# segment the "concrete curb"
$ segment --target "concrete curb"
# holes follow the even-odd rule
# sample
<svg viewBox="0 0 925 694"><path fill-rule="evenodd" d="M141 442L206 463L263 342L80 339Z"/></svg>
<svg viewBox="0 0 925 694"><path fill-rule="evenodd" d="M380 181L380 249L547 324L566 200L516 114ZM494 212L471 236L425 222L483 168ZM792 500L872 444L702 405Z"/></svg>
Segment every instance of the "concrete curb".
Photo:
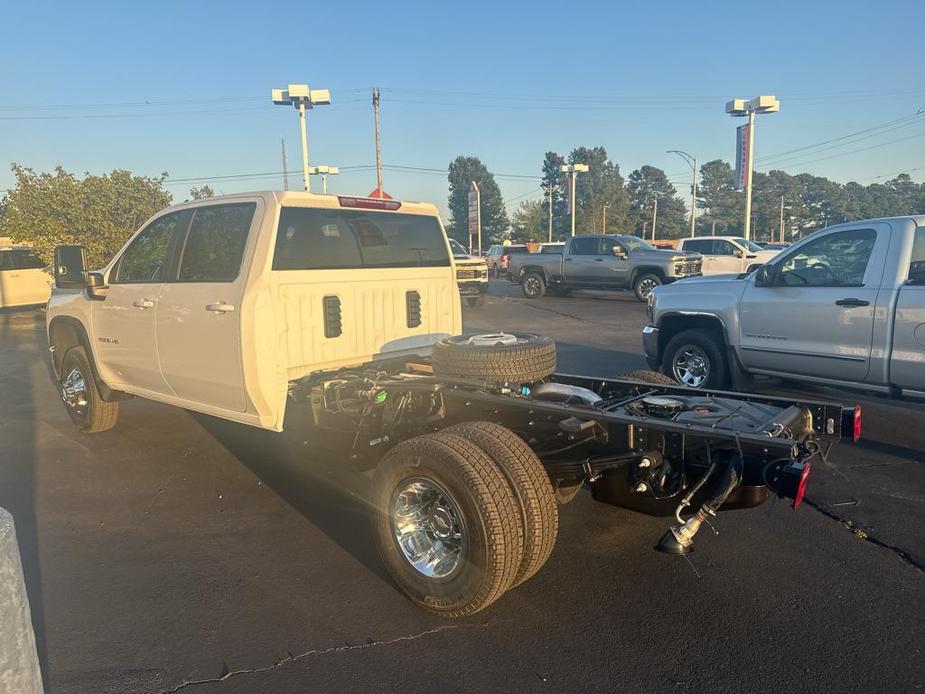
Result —
<svg viewBox="0 0 925 694"><path fill-rule="evenodd" d="M42 681L22 568L12 515L0 507L0 694L43 694Z"/></svg>

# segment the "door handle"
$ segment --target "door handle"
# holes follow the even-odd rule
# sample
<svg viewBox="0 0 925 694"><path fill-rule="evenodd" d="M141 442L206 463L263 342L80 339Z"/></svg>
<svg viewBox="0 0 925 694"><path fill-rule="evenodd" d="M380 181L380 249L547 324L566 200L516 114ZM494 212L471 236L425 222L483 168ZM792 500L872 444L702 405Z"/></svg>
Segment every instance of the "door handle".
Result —
<svg viewBox="0 0 925 694"><path fill-rule="evenodd" d="M570 257L566 257L565 260L567 262L571 262L572 260L572 258Z"/></svg>
<svg viewBox="0 0 925 694"><path fill-rule="evenodd" d="M209 311L219 313L226 313L235 311L235 306L224 302L218 302L216 303L208 304L205 308Z"/></svg>
<svg viewBox="0 0 925 694"><path fill-rule="evenodd" d="M603 262L604 259L602 258L594 258L595 262Z"/></svg>
<svg viewBox="0 0 925 694"><path fill-rule="evenodd" d="M139 299L141 300L134 301L132 305L137 308L144 309L152 308L155 305L153 301L146 299Z"/></svg>
<svg viewBox="0 0 925 694"><path fill-rule="evenodd" d="M870 301L854 298L845 298L845 299L836 300L835 304L840 306L851 307L861 307L870 305Z"/></svg>

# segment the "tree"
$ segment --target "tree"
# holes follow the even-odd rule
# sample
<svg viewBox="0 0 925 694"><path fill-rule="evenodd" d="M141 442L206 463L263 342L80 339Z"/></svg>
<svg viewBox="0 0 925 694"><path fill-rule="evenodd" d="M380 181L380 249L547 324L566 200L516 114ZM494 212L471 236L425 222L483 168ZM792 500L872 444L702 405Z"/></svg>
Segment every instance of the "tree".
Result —
<svg viewBox="0 0 925 694"><path fill-rule="evenodd" d="M448 232L462 244L468 246L468 195L472 181L477 182L480 192L483 244L499 243L509 224L500 190L493 176L478 157L457 156L448 166L449 195L448 204L450 215Z"/></svg>
<svg viewBox="0 0 925 694"><path fill-rule="evenodd" d="M208 185L204 185L201 187L192 187L190 190L190 195L192 200L199 200L214 197L214 190Z"/></svg>
<svg viewBox="0 0 925 694"><path fill-rule="evenodd" d="M606 149L601 146L591 148L579 147L573 150L569 156L569 164L583 163L589 166L589 172L577 175L576 186L577 213L576 220L576 233L602 233L603 209L607 206L607 217L608 231L613 232L624 230L627 222L628 197L618 165L608 159Z"/></svg>
<svg viewBox="0 0 925 694"><path fill-rule="evenodd" d="M521 242L530 241L537 242L545 242L548 237L548 211L546 205L540 200L526 200L521 202L512 215L512 226L514 233L514 242Z"/></svg>
<svg viewBox="0 0 925 694"><path fill-rule="evenodd" d="M721 160L714 160L703 164L700 168L701 179L698 188L698 208L705 212L711 225L715 221L719 233L740 233L743 225L744 213L744 194L735 189L735 173L729 164Z"/></svg>
<svg viewBox="0 0 925 694"><path fill-rule="evenodd" d="M12 236L16 241L30 244L44 261L51 262L54 246L61 244L77 244L86 246L89 264L98 266L107 262L141 224L152 215L170 204L172 195L163 189L166 172L156 177L136 176L125 170L115 170L108 174L94 175L87 173L80 179L58 166L53 173L36 173L33 169L13 163L12 169L17 183L7 192L4 217L0 222L0 235Z"/></svg>
<svg viewBox="0 0 925 694"><path fill-rule="evenodd" d="M561 172L561 167L565 162L565 158L555 152L547 151L542 166L542 186L545 192L548 188L552 188L553 204L553 239L563 241L570 232L570 224L568 214L567 197L568 175ZM548 216L548 198L546 202Z"/></svg>
<svg viewBox="0 0 925 694"><path fill-rule="evenodd" d="M648 226L648 235L651 236L651 225L655 200L658 200L656 223L656 235L661 238L678 238L688 231L687 213L684 204L677 195L677 191L669 181L663 170L649 165L644 165L630 174L627 185L627 191L629 199L628 228L640 235Z"/></svg>

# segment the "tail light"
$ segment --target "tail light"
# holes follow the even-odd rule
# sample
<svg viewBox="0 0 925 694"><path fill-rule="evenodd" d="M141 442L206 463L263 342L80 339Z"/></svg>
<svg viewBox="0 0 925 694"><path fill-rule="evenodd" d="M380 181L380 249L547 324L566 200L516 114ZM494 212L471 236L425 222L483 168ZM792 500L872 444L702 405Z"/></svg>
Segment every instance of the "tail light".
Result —
<svg viewBox="0 0 925 694"><path fill-rule="evenodd" d="M345 196L338 196L338 200L341 207L350 208L356 208L394 211L399 209L402 205L401 201L388 199L376 198L369 198Z"/></svg>
<svg viewBox="0 0 925 694"><path fill-rule="evenodd" d="M860 440L862 432L862 410L861 405L857 404L853 409L843 408L842 411L841 434L844 439L850 436L855 443Z"/></svg>
<svg viewBox="0 0 925 694"><path fill-rule="evenodd" d="M862 412L861 407L858 403L854 408L853 417L853 424L852 433L853 440L856 444L860 440L862 429Z"/></svg>
<svg viewBox="0 0 925 694"><path fill-rule="evenodd" d="M774 488L780 496L791 499L793 509L799 508L804 498L807 484L812 467L810 463L790 463L782 468L774 484Z"/></svg>

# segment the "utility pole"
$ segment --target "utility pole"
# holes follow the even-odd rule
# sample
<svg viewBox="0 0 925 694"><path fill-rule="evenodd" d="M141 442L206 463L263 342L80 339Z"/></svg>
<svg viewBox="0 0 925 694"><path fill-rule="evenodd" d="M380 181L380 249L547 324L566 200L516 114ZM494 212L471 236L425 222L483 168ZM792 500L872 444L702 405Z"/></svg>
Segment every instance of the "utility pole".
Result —
<svg viewBox="0 0 925 694"><path fill-rule="evenodd" d="M782 195L780 199L780 217L779 228L780 242L783 243L785 242L784 235L785 237L784 228L784 196Z"/></svg>
<svg viewBox="0 0 925 694"><path fill-rule="evenodd" d="M556 187L552 185L543 187L548 199L548 241L551 243L553 239L553 193Z"/></svg>
<svg viewBox="0 0 925 694"><path fill-rule="evenodd" d="M604 203L602 207L602 235L607 235L607 209L612 205L609 203Z"/></svg>
<svg viewBox="0 0 925 694"><path fill-rule="evenodd" d="M378 88L374 88L372 94L372 100L374 112L375 130L375 148L376 160L377 182L377 189L381 195L383 194L381 150L380 104L380 93Z"/></svg>
<svg viewBox="0 0 925 694"><path fill-rule="evenodd" d="M287 161L285 145L285 142L283 138L281 138L281 151L283 170L283 190L288 190L288 180Z"/></svg>
<svg viewBox="0 0 925 694"><path fill-rule="evenodd" d="M712 223L711 233L712 234L710 235L715 237L716 224L715 219Z"/></svg>
<svg viewBox="0 0 925 694"><path fill-rule="evenodd" d="M576 178L578 173L587 173L589 170L589 165L579 163L568 165L560 165L560 172L570 174L570 195L569 200L571 208L571 236L575 236L576 213L577 209L576 192Z"/></svg>
<svg viewBox="0 0 925 694"><path fill-rule="evenodd" d="M654 244L656 237L656 226L658 203L658 197L655 197L654 200L653 212L652 223L652 240Z"/></svg>

